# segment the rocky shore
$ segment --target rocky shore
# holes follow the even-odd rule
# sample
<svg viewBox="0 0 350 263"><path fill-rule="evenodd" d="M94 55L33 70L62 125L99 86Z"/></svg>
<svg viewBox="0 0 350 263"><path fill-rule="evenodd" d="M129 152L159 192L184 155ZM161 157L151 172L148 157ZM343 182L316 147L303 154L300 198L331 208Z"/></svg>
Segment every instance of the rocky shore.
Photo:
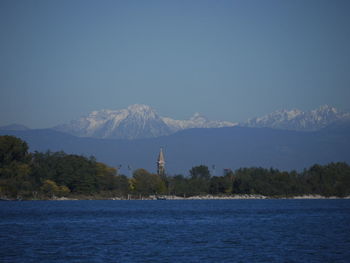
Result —
<svg viewBox="0 0 350 263"><path fill-rule="evenodd" d="M222 196L204 195L202 196L181 197L175 196L163 196L168 200L225 200L246 199L350 199L350 196L344 197L344 198L333 196L328 197L319 195L304 195L300 196L284 197L274 197L259 195L238 195Z"/></svg>
<svg viewBox="0 0 350 263"><path fill-rule="evenodd" d="M350 199L350 196L343 197L331 196L311 195L289 196L291 197L279 196L274 196L252 195L229 195L225 196L205 195L192 196L186 197L187 196L164 195L159 196L153 195L149 196L139 196L119 197L115 197L107 198L91 196L91 197L87 196L77 197L54 197L50 199L16 199L0 198L0 201L30 201L41 200L62 201L85 200L242 200L247 199L245 200L262 199L300 199L298 200L305 199Z"/></svg>
<svg viewBox="0 0 350 263"><path fill-rule="evenodd" d="M185 197L180 196L168 195L160 196L153 196L145 197L131 198L128 200L231 200L254 199L350 199L350 196L344 197L329 196L329 197L318 195L304 195L300 196L282 197L277 197L279 196L274 197L259 195L231 195L223 196L205 195ZM117 197L115 198L111 198L111 200L126 200L125 198L121 198Z"/></svg>

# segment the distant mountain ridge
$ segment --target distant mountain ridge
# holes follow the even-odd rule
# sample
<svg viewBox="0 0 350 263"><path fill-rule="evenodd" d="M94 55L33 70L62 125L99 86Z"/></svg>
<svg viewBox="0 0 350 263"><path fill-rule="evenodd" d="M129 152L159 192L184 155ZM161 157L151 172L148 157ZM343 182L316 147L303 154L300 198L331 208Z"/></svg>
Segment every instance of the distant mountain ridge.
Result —
<svg viewBox="0 0 350 263"><path fill-rule="evenodd" d="M324 105L316 109L308 111L302 111L298 109L288 110L285 109L276 111L261 117L253 118L239 124L234 122L210 120L196 112L189 120L178 120L161 116L151 107L147 105L134 104L125 109L117 110L104 110L94 111L87 115L65 124L59 125L52 129L80 137L87 137L107 139L127 139L131 140L135 139L152 138L171 135L176 132L192 128L218 128L238 126L257 128L268 128L299 131L316 131L328 126L350 121L350 112L342 111L328 105ZM22 125L14 124L0 127L1 130L25 130L30 129Z"/></svg>
<svg viewBox="0 0 350 263"><path fill-rule="evenodd" d="M334 123L350 120L350 113L342 111L328 105L324 105L316 109L309 111L302 111L297 109L289 110L279 110L266 115L261 117L252 118L247 121L239 124L240 126L260 128L265 127L271 128L288 130L305 131L314 131L319 130Z"/></svg>
<svg viewBox="0 0 350 263"><path fill-rule="evenodd" d="M2 126L1 125L0 130L28 130L31 129L23 125L19 124L9 124L11 125Z"/></svg>
<svg viewBox="0 0 350 263"><path fill-rule="evenodd" d="M118 110L106 110L94 111L87 115L76 120L71 121L70 123L57 126L53 129L81 137L107 138L118 139L128 139L151 138L169 135L180 130L192 128L213 128L230 127L236 125L235 123L224 121L211 121L197 113L193 117L188 120L177 120L167 117L161 117L151 106L136 104L128 107L129 108Z"/></svg>
<svg viewBox="0 0 350 263"><path fill-rule="evenodd" d="M88 137L110 139L133 139L152 138L169 135L182 130L193 128L215 128L232 127L239 124L227 121L213 121L209 120L196 112L189 120L176 120L169 117L162 117L151 107L147 105L135 104L125 109L117 110L106 110L94 111L89 114L69 123L54 127L55 130L68 133L80 137ZM315 110L307 111L302 111L297 109L289 110L279 110L261 117L252 118L245 122L240 123L238 126L258 128L269 128L302 131L315 131L337 122L350 120L350 113L342 111L328 105L324 105Z"/></svg>

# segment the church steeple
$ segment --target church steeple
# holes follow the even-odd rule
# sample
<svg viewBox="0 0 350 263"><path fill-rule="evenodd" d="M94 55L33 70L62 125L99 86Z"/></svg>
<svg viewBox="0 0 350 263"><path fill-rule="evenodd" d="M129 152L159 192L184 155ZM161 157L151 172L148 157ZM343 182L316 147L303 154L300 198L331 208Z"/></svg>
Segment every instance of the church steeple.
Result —
<svg viewBox="0 0 350 263"><path fill-rule="evenodd" d="M160 148L160 150L157 161L157 174L160 175L165 175L165 160L162 148Z"/></svg>

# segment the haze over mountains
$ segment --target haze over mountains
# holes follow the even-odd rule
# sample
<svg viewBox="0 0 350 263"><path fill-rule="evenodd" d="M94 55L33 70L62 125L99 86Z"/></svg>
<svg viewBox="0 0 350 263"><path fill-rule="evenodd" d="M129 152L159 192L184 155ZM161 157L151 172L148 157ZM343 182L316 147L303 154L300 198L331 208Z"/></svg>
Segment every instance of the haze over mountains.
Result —
<svg viewBox="0 0 350 263"><path fill-rule="evenodd" d="M342 111L328 105L324 105L316 109L309 111L302 111L297 109L289 110L279 110L264 116L260 117L252 118L245 122L240 124L241 126L252 127L265 127L281 129L303 131L315 131L323 128L333 123L345 121L350 120L350 113Z"/></svg>
<svg viewBox="0 0 350 263"><path fill-rule="evenodd" d="M162 117L151 107L147 105L142 105L137 104L129 106L127 109L115 110L106 110L94 111L87 115L76 120L71 121L70 123L57 126L53 129L68 133L76 136L85 137L123 139L134 139L158 137L169 135L178 131L191 128L213 128L228 127L236 125L236 123L225 121L211 121L202 116L198 113L194 114L189 120L177 120L167 117Z"/></svg>
<svg viewBox="0 0 350 263"><path fill-rule="evenodd" d="M23 125L19 124L9 124L11 125L1 126L0 129L3 130L28 130L31 129Z"/></svg>
<svg viewBox="0 0 350 263"><path fill-rule="evenodd" d="M278 110L264 116L252 118L240 123L228 121L209 120L197 112L189 120L178 120L168 117L164 117L158 114L155 109L147 105L134 104L125 109L115 110L110 110L106 109L92 112L87 115L75 120L53 127L52 129L80 137L87 137L109 139L127 139L131 140L135 139L152 138L169 135L179 131L194 128L220 128L237 126L257 128L269 128L299 131L316 131L333 124L350 120L350 113L342 111L328 105L324 105L316 109L308 111L302 111L298 109L286 110ZM14 124L0 127L3 130L25 130L29 128L19 124Z"/></svg>
<svg viewBox="0 0 350 263"><path fill-rule="evenodd" d="M211 121L197 113L187 120L176 120L169 117L161 117L151 106L134 104L125 109L117 110L106 110L94 111L87 115L69 123L54 127L55 130L64 132L81 137L87 137L117 139L130 139L151 138L169 135L181 130L192 128L213 128L232 127L238 125L238 123L227 121ZM265 116L254 118L239 124L240 126L253 127L263 127L302 131L314 131L325 127L333 123L350 119L350 113L340 111L333 107L325 105L317 109L305 112L297 109L291 110L279 110Z"/></svg>

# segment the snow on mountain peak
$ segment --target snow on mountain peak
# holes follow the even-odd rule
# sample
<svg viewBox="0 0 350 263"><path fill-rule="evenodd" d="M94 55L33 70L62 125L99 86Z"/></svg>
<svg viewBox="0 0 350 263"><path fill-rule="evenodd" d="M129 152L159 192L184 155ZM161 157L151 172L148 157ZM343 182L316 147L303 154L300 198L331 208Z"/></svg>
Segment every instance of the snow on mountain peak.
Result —
<svg viewBox="0 0 350 263"><path fill-rule="evenodd" d="M133 113L140 112L151 112L155 110L151 107L147 105L141 104L134 104L129 106L128 105L127 110L128 110Z"/></svg>
<svg viewBox="0 0 350 263"><path fill-rule="evenodd" d="M203 117L200 113L196 112L195 112L191 118L191 119L202 118Z"/></svg>
<svg viewBox="0 0 350 263"><path fill-rule="evenodd" d="M204 122L208 121L207 118L200 114L201 113L196 112L190 119L191 121Z"/></svg>
<svg viewBox="0 0 350 263"><path fill-rule="evenodd" d="M264 116L256 118L251 119L241 124L242 126L255 127L266 127L282 129L311 131L316 130L323 128L332 123L343 120L345 118L349 118L350 114L338 111L337 109L328 105L324 105L314 110L308 111L302 111L297 109L289 110L279 110Z"/></svg>
<svg viewBox="0 0 350 263"><path fill-rule="evenodd" d="M209 121L199 113L195 113L189 120L177 120L167 117L160 117L152 107L142 104L129 105L126 109L116 110L107 110L93 111L88 115L77 120L72 121L68 124L66 124L55 127L55 129L73 134L74 135L86 137L109 138L124 138L131 139L156 137L170 134L180 130L191 128L216 128L236 125L236 123L216 121Z"/></svg>
<svg viewBox="0 0 350 263"><path fill-rule="evenodd" d="M127 109L130 115L138 116L140 118L150 119L155 118L159 118L159 117L156 111L151 107L147 105L139 104L133 104L135 105L130 105Z"/></svg>
<svg viewBox="0 0 350 263"><path fill-rule="evenodd" d="M338 112L338 110L334 107L330 106L326 104L327 105L323 105L316 109L312 111L315 114L337 114Z"/></svg>
<svg viewBox="0 0 350 263"><path fill-rule="evenodd" d="M94 111L87 115L71 122L67 124L57 126L55 129L75 135L85 137L108 138L124 138L129 139L157 137L171 134L177 131L192 128L212 128L231 127L238 124L226 121L211 121L197 112L187 120L178 120L167 117L161 117L152 107L142 104L134 104L125 109L115 110L104 110ZM323 105L317 109L309 111L302 111L297 109L287 110L279 110L261 117L254 118L240 124L241 126L256 127L266 127L282 129L311 131L320 129L332 123L346 119L350 119L350 113L339 111L335 108L328 105Z"/></svg>

